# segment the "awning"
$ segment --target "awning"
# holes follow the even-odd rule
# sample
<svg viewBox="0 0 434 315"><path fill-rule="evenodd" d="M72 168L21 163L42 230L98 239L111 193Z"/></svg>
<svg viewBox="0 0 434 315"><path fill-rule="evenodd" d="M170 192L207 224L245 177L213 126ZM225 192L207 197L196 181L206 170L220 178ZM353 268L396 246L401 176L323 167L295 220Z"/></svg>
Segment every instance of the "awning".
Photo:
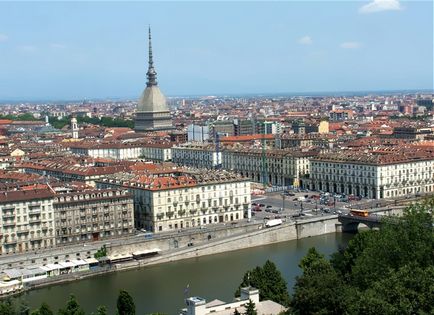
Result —
<svg viewBox="0 0 434 315"><path fill-rule="evenodd" d="M132 253L133 256L137 256L149 254L154 253L159 253L157 252L162 251L158 248L154 248L152 249L144 250L140 251L136 251Z"/></svg>
<svg viewBox="0 0 434 315"><path fill-rule="evenodd" d="M74 259L70 261L76 266L80 266L89 264L87 262L81 259Z"/></svg>
<svg viewBox="0 0 434 315"><path fill-rule="evenodd" d="M93 258L87 258L83 260L88 264L96 264L100 262L96 259L94 258Z"/></svg>
<svg viewBox="0 0 434 315"><path fill-rule="evenodd" d="M127 254L127 253L125 254L120 254L108 256L108 259L113 262L114 261L120 260L131 259L133 258L132 254Z"/></svg>
<svg viewBox="0 0 434 315"><path fill-rule="evenodd" d="M47 264L47 265L40 267L43 268L45 270L50 271L57 270L61 268L62 267L58 264Z"/></svg>
<svg viewBox="0 0 434 315"><path fill-rule="evenodd" d="M69 261L67 262L59 262L60 269L66 268L70 268L75 266L75 264Z"/></svg>

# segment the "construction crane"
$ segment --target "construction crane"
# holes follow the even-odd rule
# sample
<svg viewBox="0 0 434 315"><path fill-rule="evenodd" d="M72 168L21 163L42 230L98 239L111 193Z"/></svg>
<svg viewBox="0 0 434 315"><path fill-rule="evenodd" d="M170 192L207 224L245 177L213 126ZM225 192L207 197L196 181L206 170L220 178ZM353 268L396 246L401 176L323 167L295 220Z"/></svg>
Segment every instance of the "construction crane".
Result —
<svg viewBox="0 0 434 315"><path fill-rule="evenodd" d="M219 132L216 132L215 135L215 145L216 157L217 161L216 162L215 169L220 169L222 165L221 162L220 157L219 159L220 153L220 136Z"/></svg>
<svg viewBox="0 0 434 315"><path fill-rule="evenodd" d="M262 137L262 152L261 156L262 162L262 180L264 188L268 186L268 182L267 165L266 154L266 150L265 133L266 135L265 122L264 124L264 131Z"/></svg>

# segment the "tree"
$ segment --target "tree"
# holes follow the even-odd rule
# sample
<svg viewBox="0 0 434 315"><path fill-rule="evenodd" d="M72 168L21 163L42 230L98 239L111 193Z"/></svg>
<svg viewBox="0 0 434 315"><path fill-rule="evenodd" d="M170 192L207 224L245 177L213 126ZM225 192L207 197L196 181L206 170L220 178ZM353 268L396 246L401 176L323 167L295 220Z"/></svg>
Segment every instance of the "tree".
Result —
<svg viewBox="0 0 434 315"><path fill-rule="evenodd" d="M361 254L369 245L370 243L374 241L378 234L377 231L370 230L366 231L362 231L355 235L353 239L348 243L347 248L341 249L337 252L332 255L331 259L331 263L335 270L342 275L346 279L351 272L356 260Z"/></svg>
<svg viewBox="0 0 434 315"><path fill-rule="evenodd" d="M377 236L369 241L363 250L354 260L354 264L352 268L351 277L352 284L363 290L372 286L375 282L384 277L391 269L396 271L401 267L410 264L424 268L434 264L434 238L433 219L432 214L428 212L433 210L432 200L428 200L420 204L412 205L405 210L402 217L397 217L385 218L382 223L381 229L377 232Z"/></svg>
<svg viewBox="0 0 434 315"><path fill-rule="evenodd" d="M47 303L43 302L39 308L31 312L31 315L53 315L53 311L52 311Z"/></svg>
<svg viewBox="0 0 434 315"><path fill-rule="evenodd" d="M250 271L246 272L241 283L236 292L234 296L239 296L241 288L251 286L257 288L259 291L260 296L260 300L270 300L288 307L290 299L288 292L286 282L281 273L273 262L267 260L263 267L257 267Z"/></svg>
<svg viewBox="0 0 434 315"><path fill-rule="evenodd" d="M10 299L7 299L7 300L0 302L0 315L15 315L15 310L13 305Z"/></svg>
<svg viewBox="0 0 434 315"><path fill-rule="evenodd" d="M107 315L107 308L104 306L100 306L97 308L96 315Z"/></svg>
<svg viewBox="0 0 434 315"><path fill-rule="evenodd" d="M103 245L100 249L99 248L95 254L94 253L94 258L96 259L107 256L107 250L106 245Z"/></svg>
<svg viewBox="0 0 434 315"><path fill-rule="evenodd" d="M433 221L434 197L421 203L412 205L405 210L402 217L387 217L383 219L380 230L359 233L351 240L346 248L333 255L330 262L314 249L310 249L300 263L303 274L296 279L291 305L295 314L392 314L434 314L434 255L434 226Z"/></svg>
<svg viewBox="0 0 434 315"><path fill-rule="evenodd" d="M256 307L254 302L250 299L249 298L249 302L245 305L245 310L246 310L244 314L247 315L257 315Z"/></svg>
<svg viewBox="0 0 434 315"><path fill-rule="evenodd" d="M70 297L65 308L59 310L59 315L85 315L85 313L82 308L81 308L74 295L70 295Z"/></svg>
<svg viewBox="0 0 434 315"><path fill-rule="evenodd" d="M126 290L121 290L118 297L117 302L117 310L119 315L135 315L135 305L133 299Z"/></svg>
<svg viewBox="0 0 434 315"><path fill-rule="evenodd" d="M235 310L233 314L234 315L241 315L241 314L237 309L236 307Z"/></svg>
<svg viewBox="0 0 434 315"><path fill-rule="evenodd" d="M296 283L294 287L294 292L291 304L293 311L297 314L342 314L345 309L344 300L345 302L345 287L337 272L333 268L328 260L322 255L317 252L315 248L311 248L306 256L300 261L300 267L304 273L301 276L296 278Z"/></svg>

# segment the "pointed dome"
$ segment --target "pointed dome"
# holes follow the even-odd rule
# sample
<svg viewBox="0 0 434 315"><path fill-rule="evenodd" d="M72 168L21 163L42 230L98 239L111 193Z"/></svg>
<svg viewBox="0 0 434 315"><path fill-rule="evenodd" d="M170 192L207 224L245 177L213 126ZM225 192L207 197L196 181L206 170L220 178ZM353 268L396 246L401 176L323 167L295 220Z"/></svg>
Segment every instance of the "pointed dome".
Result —
<svg viewBox="0 0 434 315"><path fill-rule="evenodd" d="M154 85L155 86L150 86L146 87L141 96L138 103L137 111L142 112L155 112L168 111L167 103L165 97L160 90L158 86Z"/></svg>

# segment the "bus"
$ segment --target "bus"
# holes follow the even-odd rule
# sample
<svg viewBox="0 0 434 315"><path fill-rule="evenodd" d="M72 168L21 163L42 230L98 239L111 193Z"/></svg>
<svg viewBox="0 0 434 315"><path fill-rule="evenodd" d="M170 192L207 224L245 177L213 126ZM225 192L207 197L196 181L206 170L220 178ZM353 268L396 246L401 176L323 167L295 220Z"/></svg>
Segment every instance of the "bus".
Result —
<svg viewBox="0 0 434 315"><path fill-rule="evenodd" d="M367 210L351 210L350 213L351 215L355 216L368 217L369 215L369 211Z"/></svg>

